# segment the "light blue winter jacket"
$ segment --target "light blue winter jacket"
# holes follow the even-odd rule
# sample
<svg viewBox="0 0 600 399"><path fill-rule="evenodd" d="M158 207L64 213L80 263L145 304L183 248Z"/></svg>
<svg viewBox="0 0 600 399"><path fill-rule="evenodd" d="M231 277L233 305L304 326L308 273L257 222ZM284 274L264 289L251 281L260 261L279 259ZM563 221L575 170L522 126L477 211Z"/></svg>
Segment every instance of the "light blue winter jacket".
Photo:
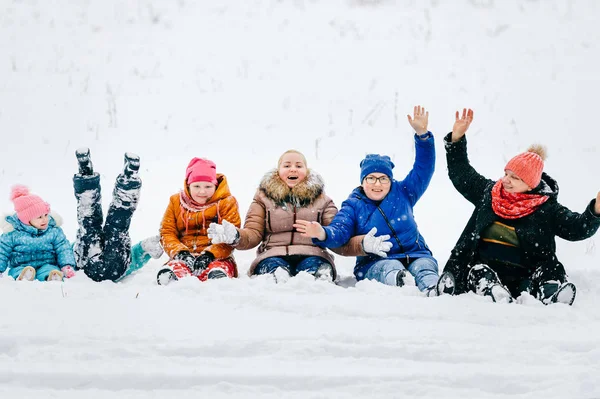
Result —
<svg viewBox="0 0 600 399"><path fill-rule="evenodd" d="M4 272L8 268L15 268L21 266L32 266L36 268L46 265L55 265L61 268L67 265L76 266L75 259L72 247L55 219L56 215L49 215L48 227L44 230L39 230L33 226L23 224L14 213L5 217L5 222L1 224L3 233L0 237L0 272Z"/></svg>

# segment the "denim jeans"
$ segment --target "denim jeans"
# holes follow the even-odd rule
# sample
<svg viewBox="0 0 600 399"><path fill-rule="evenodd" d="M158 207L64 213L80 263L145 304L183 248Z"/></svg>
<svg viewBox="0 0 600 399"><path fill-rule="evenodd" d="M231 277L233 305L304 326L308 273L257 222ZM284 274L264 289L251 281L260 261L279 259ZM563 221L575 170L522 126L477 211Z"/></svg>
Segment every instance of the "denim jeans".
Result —
<svg viewBox="0 0 600 399"><path fill-rule="evenodd" d="M255 269L254 274L257 275L272 273L279 267L283 268L289 272L291 276L295 276L299 272L303 271L314 275L317 270L321 265L325 264L329 265L329 262L322 258L317 256L290 256L288 257L270 257L263 260L259 263Z"/></svg>
<svg viewBox="0 0 600 399"><path fill-rule="evenodd" d="M423 291L436 285L439 277L437 261L431 257L422 257L414 260L408 265L408 271L415 279L416 284L419 290ZM375 280L387 285L396 285L396 279L398 272L402 271L406 269L401 261L396 259L383 259L376 262L369 268L365 274L365 279Z"/></svg>

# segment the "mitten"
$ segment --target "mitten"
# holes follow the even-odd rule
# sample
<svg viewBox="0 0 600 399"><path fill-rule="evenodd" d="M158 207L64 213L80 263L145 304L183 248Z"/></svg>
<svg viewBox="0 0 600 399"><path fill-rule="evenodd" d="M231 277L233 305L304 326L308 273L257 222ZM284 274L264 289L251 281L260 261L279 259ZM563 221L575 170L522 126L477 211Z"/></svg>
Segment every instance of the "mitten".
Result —
<svg viewBox="0 0 600 399"><path fill-rule="evenodd" d="M231 223L226 220L223 220L222 224L215 223L211 223L207 231L208 236L211 240L213 244L218 244L223 243L227 244L234 245L239 241L239 233L236 227Z"/></svg>
<svg viewBox="0 0 600 399"><path fill-rule="evenodd" d="M390 237L389 235L374 236L377 232L377 228L373 227L363 239L362 245L363 249L367 253L371 253L377 255L381 257L387 257L387 252L392 248L393 244L389 241Z"/></svg>
<svg viewBox="0 0 600 399"><path fill-rule="evenodd" d="M61 270L65 278L70 278L74 277L76 273L73 267L69 265L68 265L61 267Z"/></svg>
<svg viewBox="0 0 600 399"><path fill-rule="evenodd" d="M181 251L175 255L173 259L181 261L185 263L190 269L194 270L194 266L196 258L188 251Z"/></svg>
<svg viewBox="0 0 600 399"><path fill-rule="evenodd" d="M202 252L195 260L195 262L193 270L195 272L200 272L206 269L211 262L215 260L215 256L211 253L209 252Z"/></svg>

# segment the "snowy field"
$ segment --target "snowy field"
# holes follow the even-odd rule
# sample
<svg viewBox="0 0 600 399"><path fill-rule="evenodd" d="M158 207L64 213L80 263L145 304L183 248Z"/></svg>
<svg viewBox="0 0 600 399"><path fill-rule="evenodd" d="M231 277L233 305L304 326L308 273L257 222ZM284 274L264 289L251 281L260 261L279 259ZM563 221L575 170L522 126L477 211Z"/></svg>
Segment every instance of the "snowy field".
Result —
<svg viewBox="0 0 600 399"><path fill-rule="evenodd" d="M76 170L75 148L90 146L95 167L101 173L106 207L126 150L141 155L142 199L130 229L134 241L155 234L170 196L181 187L186 165L193 156L209 157L226 176L244 216L260 179L287 148L304 151L310 166L325 178L327 192L338 206L359 182L359 161L369 152L386 153L394 158L396 178L402 179L412 165L414 150L406 114L418 103L430 110L430 129L436 137L437 169L429 189L414 210L420 229L442 268L473 209L453 188L447 176L442 136L452 128L454 110L467 106L475 109L475 120L468 134L471 161L484 176L499 177L507 160L536 141L546 144L549 154L545 170L561 184L560 202L580 212L600 189L597 127L600 59L600 4L595 1L475 0L394 1L390 0L191 1L181 0L82 1L0 0L0 206L7 213L13 209L8 197L12 184L26 184L63 216L66 235L74 240L77 225L71 177ZM545 306L527 295L514 304L498 304L472 294L426 299L413 285L400 289L366 281L357 284L352 275L353 259L336 257L340 278L337 285L314 281L304 274L278 286L267 277L249 279L245 274L255 251L235 252L242 276L237 280L202 282L191 280L159 288L154 279L166 256L120 283L94 283L82 273L63 283L17 283L6 277L0 279L0 398L223 398L600 398L600 236L572 244L558 239L558 253L578 291L574 306Z"/></svg>

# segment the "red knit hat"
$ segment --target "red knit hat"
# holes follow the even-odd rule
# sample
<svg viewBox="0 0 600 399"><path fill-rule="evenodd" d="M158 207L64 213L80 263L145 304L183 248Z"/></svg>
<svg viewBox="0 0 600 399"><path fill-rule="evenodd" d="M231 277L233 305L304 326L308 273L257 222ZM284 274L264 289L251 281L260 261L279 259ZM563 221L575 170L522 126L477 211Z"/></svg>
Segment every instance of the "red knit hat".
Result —
<svg viewBox="0 0 600 399"><path fill-rule="evenodd" d="M539 185L544 166L544 161L546 158L546 151L544 147L539 145L532 145L527 151L512 158L506 165L505 170L510 170L520 178L532 189Z"/></svg>
<svg viewBox="0 0 600 399"><path fill-rule="evenodd" d="M217 184L216 173L216 167L215 163L209 160L202 158L193 158L188 165L186 172L186 181L188 185L196 182L203 181L212 183L216 185Z"/></svg>
<svg viewBox="0 0 600 399"><path fill-rule="evenodd" d="M15 210L20 221L27 225L29 224L31 220L39 217L45 214L48 214L50 210L50 205L44 201L38 196L30 193L28 187L21 185L16 185L12 187L10 198L14 204Z"/></svg>

